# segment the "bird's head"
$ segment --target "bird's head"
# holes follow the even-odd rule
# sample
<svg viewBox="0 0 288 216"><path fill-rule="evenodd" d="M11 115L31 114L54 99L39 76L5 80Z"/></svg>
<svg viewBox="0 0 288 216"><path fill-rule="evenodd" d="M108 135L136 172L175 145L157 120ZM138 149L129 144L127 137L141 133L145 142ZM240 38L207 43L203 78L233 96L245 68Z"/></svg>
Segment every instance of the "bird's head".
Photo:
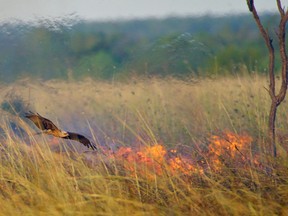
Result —
<svg viewBox="0 0 288 216"><path fill-rule="evenodd" d="M60 137L65 137L69 136L69 133L65 131L61 131Z"/></svg>
<svg viewBox="0 0 288 216"><path fill-rule="evenodd" d="M61 137L65 137L69 136L69 133L65 131L61 131L63 130L59 131L61 130L58 131L56 136Z"/></svg>

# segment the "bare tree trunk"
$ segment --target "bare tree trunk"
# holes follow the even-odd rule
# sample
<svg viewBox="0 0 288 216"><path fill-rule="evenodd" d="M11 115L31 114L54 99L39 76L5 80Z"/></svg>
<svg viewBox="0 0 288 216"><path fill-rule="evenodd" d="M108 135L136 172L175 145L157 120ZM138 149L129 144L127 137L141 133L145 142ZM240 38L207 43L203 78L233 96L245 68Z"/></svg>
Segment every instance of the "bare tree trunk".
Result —
<svg viewBox="0 0 288 216"><path fill-rule="evenodd" d="M277 155L276 141L275 136L275 125L277 109L277 104L272 101L270 109L268 127L268 131L270 146L271 149L270 150L273 154L274 157L278 156Z"/></svg>
<svg viewBox="0 0 288 216"><path fill-rule="evenodd" d="M280 21L279 26L276 33L278 37L280 52L282 68L281 69L281 81L282 79L281 87L278 94L276 94L275 89L275 74L274 70L275 66L275 53L273 45L273 41L269 34L268 30L265 30L262 24L254 5L254 0L246 0L249 9L252 13L261 34L264 39L269 52L269 78L270 82L268 91L271 99L271 103L269 117L268 133L270 145L271 147L271 151L274 157L277 157L277 152L275 134L275 125L277 109L278 107L285 98L287 90L288 70L288 63L286 51L286 43L285 38L286 28L286 24L288 20L288 10L284 11L284 10L281 4L281 0L276 0L277 5L280 16Z"/></svg>

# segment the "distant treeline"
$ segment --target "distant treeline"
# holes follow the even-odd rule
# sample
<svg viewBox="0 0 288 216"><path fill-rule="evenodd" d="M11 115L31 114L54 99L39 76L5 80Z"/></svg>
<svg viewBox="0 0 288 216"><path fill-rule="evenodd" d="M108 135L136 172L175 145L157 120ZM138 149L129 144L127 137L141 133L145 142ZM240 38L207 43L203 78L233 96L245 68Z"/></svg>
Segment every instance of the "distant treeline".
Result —
<svg viewBox="0 0 288 216"><path fill-rule="evenodd" d="M18 78L29 76L45 79L52 79L56 78L65 79L77 79L89 76L102 79L119 78L129 77L131 74L164 76L168 75L179 76L193 75L202 76L217 74L237 73L245 67L250 72L257 72L262 73L266 71L268 61L266 48L251 15L243 15L218 17L210 16L181 18L177 17L162 19L152 19L108 22L96 22L76 20L68 23L59 21L55 22L48 20L43 20L36 24L16 22L0 24L0 80L10 82ZM274 28L279 18L273 14L265 14L262 18L265 25L274 33Z"/></svg>

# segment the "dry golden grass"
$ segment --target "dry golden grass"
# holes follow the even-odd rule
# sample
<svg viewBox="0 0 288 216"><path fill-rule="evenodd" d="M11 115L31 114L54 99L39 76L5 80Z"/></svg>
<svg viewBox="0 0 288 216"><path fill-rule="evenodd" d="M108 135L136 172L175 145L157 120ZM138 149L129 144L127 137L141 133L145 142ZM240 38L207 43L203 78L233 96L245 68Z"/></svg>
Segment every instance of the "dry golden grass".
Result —
<svg viewBox="0 0 288 216"><path fill-rule="evenodd" d="M87 152L79 143L74 143L77 152L64 140L56 141L50 137L33 135L35 132L26 121L5 111L1 111L2 119L0 179L0 215L274 215L288 215L287 207L288 203L287 144L286 140L288 116L285 112L288 103L283 104L279 111L277 126L281 135L279 141L280 158L271 162L267 154L265 139L269 101L268 94L264 88L267 84L266 78L257 76L182 81L174 79L132 80L128 83L108 83L89 80L78 82L50 81L45 82L25 80L12 84L1 86L0 103L13 104L17 101L22 101L26 107L54 121L65 130L78 131L92 138L99 145L110 146L116 153L120 147L139 148L139 144L147 147L160 144L168 148L189 149L182 152L189 161L195 165L195 172L172 172L167 161L161 162L161 174L157 173L159 159L151 158L149 168L132 161L126 161L128 157L109 157L102 154ZM237 156L230 154L217 155L217 159L212 157L208 147L212 135L219 135L224 131L230 131L240 135L246 132L253 140L250 146L239 150L245 152L245 157L236 151ZM11 121L24 130L22 135L16 136L17 131L11 127ZM196 159L206 163L204 171L196 166ZM221 169L212 169L215 162L221 163ZM55 145L60 146L55 151Z"/></svg>

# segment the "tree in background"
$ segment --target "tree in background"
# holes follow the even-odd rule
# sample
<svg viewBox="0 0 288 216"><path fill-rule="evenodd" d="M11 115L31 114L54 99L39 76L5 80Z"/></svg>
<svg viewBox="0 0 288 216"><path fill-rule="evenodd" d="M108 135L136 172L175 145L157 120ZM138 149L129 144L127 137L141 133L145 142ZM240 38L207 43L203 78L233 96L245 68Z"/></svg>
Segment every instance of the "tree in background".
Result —
<svg viewBox="0 0 288 216"><path fill-rule="evenodd" d="M272 39L268 30L265 30L259 17L256 9L254 5L254 0L246 0L249 9L253 15L255 21L261 34L264 39L269 52L269 78L270 82L268 91L271 99L270 113L269 114L268 130L269 140L270 138L271 150L275 158L277 156L277 152L275 136L275 125L277 109L278 107L285 98L287 90L288 70L288 61L286 51L286 42L285 38L286 24L288 20L288 10L285 11L281 4L281 0L276 0L277 5L280 16L280 20L278 28L276 30L276 34L278 39L279 45L279 50L281 58L281 84L280 88L278 92L276 92L275 77L275 52Z"/></svg>

